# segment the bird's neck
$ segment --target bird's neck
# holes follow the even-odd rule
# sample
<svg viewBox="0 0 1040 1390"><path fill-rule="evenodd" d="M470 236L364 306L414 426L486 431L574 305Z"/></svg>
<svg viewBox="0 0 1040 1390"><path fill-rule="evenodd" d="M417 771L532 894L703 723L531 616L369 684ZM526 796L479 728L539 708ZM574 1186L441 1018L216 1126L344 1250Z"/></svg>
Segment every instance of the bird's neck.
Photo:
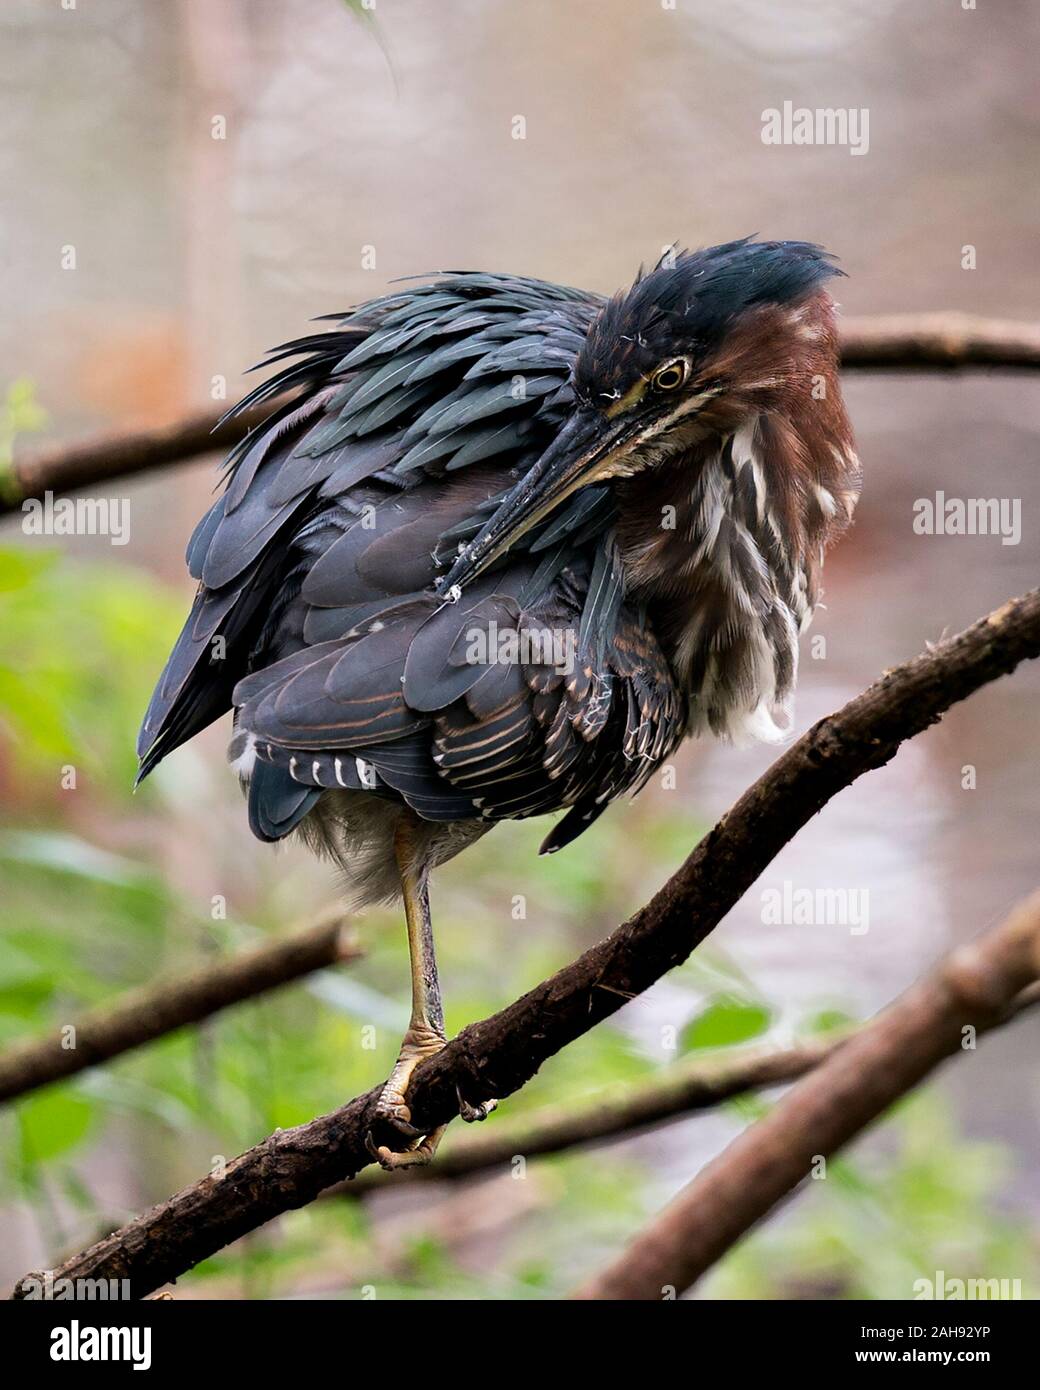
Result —
<svg viewBox="0 0 1040 1390"><path fill-rule="evenodd" d="M617 481L618 544L627 595L646 607L648 618L690 704L690 732L708 731L737 740L781 737L773 712L785 710L796 676L798 635L812 616L824 543L839 506L832 491L816 479L836 466L833 441L815 441L830 462L820 469L806 454L805 441L784 418L762 415L728 433L716 433L689 443L687 449L634 478Z"/></svg>

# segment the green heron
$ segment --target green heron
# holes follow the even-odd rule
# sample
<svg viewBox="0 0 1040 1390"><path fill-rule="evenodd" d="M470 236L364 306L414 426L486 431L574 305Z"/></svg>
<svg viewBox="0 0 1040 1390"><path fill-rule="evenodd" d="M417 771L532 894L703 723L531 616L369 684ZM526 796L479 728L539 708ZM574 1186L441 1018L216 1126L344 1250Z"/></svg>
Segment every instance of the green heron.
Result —
<svg viewBox="0 0 1040 1390"><path fill-rule="evenodd" d="M386 1143L369 1145L386 1168L429 1160L441 1135L415 1130L405 1096L416 1063L445 1044L429 906L428 874L504 819L564 811L541 847L551 853L577 837L623 792L636 792L687 735L778 739L797 671L798 639L814 612L824 548L850 523L860 476L839 384L830 256L812 243L739 241L691 253L672 253L613 299L528 278L456 272L379 297L272 355L283 366L234 409L272 402L270 413L230 454L226 488L191 536L186 563L199 584L194 606L157 687L140 733L141 774L228 709L235 710L229 760L247 789L250 828L270 842L296 831L344 870L356 905L403 896L411 960L412 1018L377 1111ZM495 1101L459 1095L462 1118L483 1118Z"/></svg>

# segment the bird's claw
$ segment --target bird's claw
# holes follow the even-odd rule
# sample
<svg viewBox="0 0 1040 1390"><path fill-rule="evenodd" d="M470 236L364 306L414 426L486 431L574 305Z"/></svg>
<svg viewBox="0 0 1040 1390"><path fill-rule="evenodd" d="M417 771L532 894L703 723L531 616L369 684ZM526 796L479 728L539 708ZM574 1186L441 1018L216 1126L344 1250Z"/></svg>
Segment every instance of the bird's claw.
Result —
<svg viewBox="0 0 1040 1390"><path fill-rule="evenodd" d="M402 1092L388 1082L376 1104L375 1119L388 1124L410 1139L420 1138L424 1132L411 1124L411 1111Z"/></svg>
<svg viewBox="0 0 1040 1390"><path fill-rule="evenodd" d="M405 1150L392 1150L388 1146L376 1144L371 1130L366 1134L365 1145L371 1157L387 1172L393 1172L409 1166L418 1166L428 1164L433 1158L446 1126L440 1126L427 1134L421 1135Z"/></svg>
<svg viewBox="0 0 1040 1390"><path fill-rule="evenodd" d="M410 1142L403 1149L395 1150L386 1145L377 1144L371 1128L366 1135L365 1146L369 1154L386 1171L393 1171L403 1167L428 1163L432 1160L445 1127L439 1127L428 1134L411 1124L411 1112L402 1094L388 1083L376 1104L375 1117L377 1121L392 1126Z"/></svg>
<svg viewBox="0 0 1040 1390"><path fill-rule="evenodd" d="M377 1143L371 1128L366 1135L365 1146L371 1157L387 1171L429 1163L434 1156L446 1126L442 1125L427 1133L412 1124L412 1113L405 1097L413 1070L423 1058L434 1054L444 1046L444 1038L410 1029L403 1043L400 1056L376 1103L373 1121L392 1127L409 1142L399 1150ZM491 1098L475 1104L467 1101L456 1086L460 1117L467 1123L483 1121L497 1106L497 1101Z"/></svg>
<svg viewBox="0 0 1040 1390"><path fill-rule="evenodd" d="M413 1070L423 1058L433 1055L444 1047L444 1038L431 1031L410 1027L404 1039L398 1060L376 1104L374 1122L390 1126L410 1141L400 1151L376 1142L371 1129L366 1136L365 1145L370 1155L387 1171L431 1162L445 1127L441 1126L427 1133L412 1124L411 1110L405 1097Z"/></svg>
<svg viewBox="0 0 1040 1390"><path fill-rule="evenodd" d="M497 1107L498 1101L494 1099L488 1099L475 1105L467 1101L456 1087L460 1116L464 1122L469 1123L484 1121Z"/></svg>

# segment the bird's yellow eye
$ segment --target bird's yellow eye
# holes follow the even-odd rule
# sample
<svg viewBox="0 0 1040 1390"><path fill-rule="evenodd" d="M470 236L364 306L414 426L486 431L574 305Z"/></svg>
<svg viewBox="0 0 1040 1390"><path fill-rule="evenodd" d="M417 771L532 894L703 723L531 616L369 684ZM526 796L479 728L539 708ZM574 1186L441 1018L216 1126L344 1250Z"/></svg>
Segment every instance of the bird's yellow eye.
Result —
<svg viewBox="0 0 1040 1390"><path fill-rule="evenodd" d="M662 367L655 372L652 378L652 384L657 390L669 391L681 386L686 379L688 367L685 361L680 360Z"/></svg>

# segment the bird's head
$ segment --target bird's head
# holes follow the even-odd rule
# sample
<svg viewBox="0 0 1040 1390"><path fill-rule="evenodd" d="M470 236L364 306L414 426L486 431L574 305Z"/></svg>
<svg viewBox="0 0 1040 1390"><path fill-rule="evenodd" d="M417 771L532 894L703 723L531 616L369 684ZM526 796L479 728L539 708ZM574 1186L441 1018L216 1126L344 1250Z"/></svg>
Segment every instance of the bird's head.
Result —
<svg viewBox="0 0 1040 1390"><path fill-rule="evenodd" d="M614 478L631 478L691 450L698 441L737 432L748 419L767 413L791 415L821 402L820 420L832 415L835 429L847 428L837 384L837 347L832 304L823 285L840 272L820 246L799 242L753 242L747 239L695 252L671 253L627 290L607 302L591 326L572 373L576 408L553 442L513 488L447 579L466 581L484 569L576 489Z"/></svg>

